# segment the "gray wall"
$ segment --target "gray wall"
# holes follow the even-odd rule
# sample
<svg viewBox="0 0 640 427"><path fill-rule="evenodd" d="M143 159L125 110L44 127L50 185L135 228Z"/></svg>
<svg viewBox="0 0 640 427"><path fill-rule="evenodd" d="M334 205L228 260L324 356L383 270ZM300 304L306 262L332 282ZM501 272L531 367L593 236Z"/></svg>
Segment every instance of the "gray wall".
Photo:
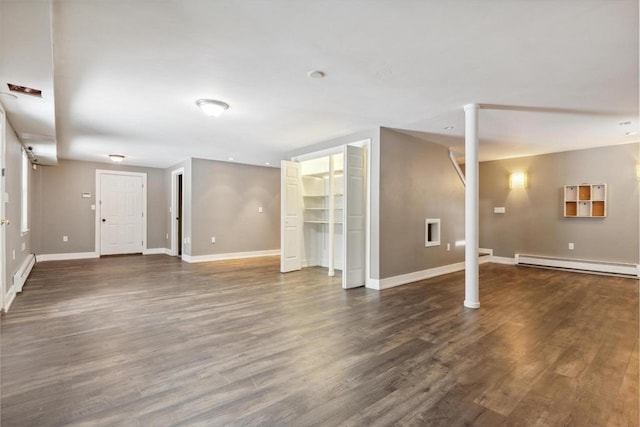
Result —
<svg viewBox="0 0 640 427"><path fill-rule="evenodd" d="M393 130L382 128L380 134L380 242L380 279L464 261L464 248L454 246L455 240L464 239L464 187L449 159L448 149L440 145L424 141ZM441 218L441 246L425 247L425 218ZM447 252L447 243L451 243L451 250Z"/></svg>
<svg viewBox="0 0 640 427"><path fill-rule="evenodd" d="M200 159L193 159L191 174L192 197L191 202L191 255L196 256L250 251L277 250L280 246L280 169ZM216 244L211 243L211 236L216 236ZM258 207L263 207L263 213L258 213Z"/></svg>
<svg viewBox="0 0 640 427"><path fill-rule="evenodd" d="M33 234L33 214L29 219L30 231L22 235L21 230L22 164L21 146L11 126L7 120L6 143L6 171L5 190L9 196L9 202L5 204L6 212L6 217L11 223L6 226L6 286L8 290L12 285L12 277L17 271L24 261L27 255L32 252L31 243L31 237ZM32 205L28 208L32 213Z"/></svg>
<svg viewBox="0 0 640 427"><path fill-rule="evenodd" d="M505 160L485 162L480 163L480 246L493 249L496 256L511 257L519 253L592 260L638 263L639 255L639 186L635 174L635 166L640 148L639 143L589 149ZM608 185L608 216L604 218L563 218L563 185L582 183L603 183ZM512 171L526 171L528 175L528 188L509 190L508 177ZM506 207L506 214L493 214L493 207ZM568 242L575 243L575 250L568 250Z"/></svg>
<svg viewBox="0 0 640 427"><path fill-rule="evenodd" d="M91 210L91 205L96 203L95 196L96 185L95 178L97 169L147 173L147 249L164 248L165 244L166 214L165 216L166 196L164 170L114 164L88 162L60 159L57 166L42 166L35 171L33 191L34 195L34 205L33 226L36 231L32 249L37 254L45 254L95 252L95 211ZM81 192L90 192L92 197L87 199L81 198ZM70 240L66 243L62 241L63 235L67 235Z"/></svg>

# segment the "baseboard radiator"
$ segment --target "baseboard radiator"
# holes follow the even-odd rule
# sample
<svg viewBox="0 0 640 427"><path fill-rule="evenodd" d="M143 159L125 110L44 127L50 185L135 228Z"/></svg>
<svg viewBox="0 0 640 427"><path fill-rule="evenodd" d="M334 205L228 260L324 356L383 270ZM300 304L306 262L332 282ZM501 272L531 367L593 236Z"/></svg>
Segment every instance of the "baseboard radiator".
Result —
<svg viewBox="0 0 640 427"><path fill-rule="evenodd" d="M13 285L16 291L17 292L21 292L24 285L32 269L35 264L35 254L29 254L17 272L13 275Z"/></svg>
<svg viewBox="0 0 640 427"><path fill-rule="evenodd" d="M640 266L635 264L618 263L584 260L580 260L540 256L535 255L515 254L516 265L549 268L578 271L587 273L604 274L636 278L640 278Z"/></svg>

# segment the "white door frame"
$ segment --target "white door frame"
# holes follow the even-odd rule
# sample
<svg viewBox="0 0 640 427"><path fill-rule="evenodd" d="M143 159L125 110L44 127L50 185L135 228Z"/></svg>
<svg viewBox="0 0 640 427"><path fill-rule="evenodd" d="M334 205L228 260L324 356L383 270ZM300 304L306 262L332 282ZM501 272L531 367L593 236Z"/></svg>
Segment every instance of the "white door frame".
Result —
<svg viewBox="0 0 640 427"><path fill-rule="evenodd" d="M178 256L178 244L177 240L178 234L178 225L175 218L179 208L178 205L178 189L177 176L182 174L182 202L181 211L182 217L181 226L182 230L181 234L184 239L184 211L185 187L184 183L185 181L184 167L171 171L171 204L170 208L171 228L171 256ZM182 241L178 243L182 246ZM184 246L183 248L182 254L184 254Z"/></svg>
<svg viewBox="0 0 640 427"><path fill-rule="evenodd" d="M0 168L2 172L2 176L0 178L0 218L6 219L5 187L6 175L6 136L7 132L6 119L6 115L1 105L0 106ZM5 307L6 295L6 231L6 225L1 225L0 228L0 310L5 311L8 309Z"/></svg>
<svg viewBox="0 0 640 427"><path fill-rule="evenodd" d="M366 169L365 173L366 181L366 195L367 199L366 206L366 238L365 247L366 255L365 259L366 265L366 271L365 286L369 284L371 279L371 241L372 237L371 216L371 208L373 201L371 196L372 192L372 181L371 176L372 170L372 142L370 138L353 142L339 145L326 149L321 150L292 157L291 160L298 162L309 160L334 154L343 153L345 145L351 145L365 148L366 158Z"/></svg>
<svg viewBox="0 0 640 427"><path fill-rule="evenodd" d="M142 251L143 255L147 250L147 196L147 174L143 173L122 171L96 169L96 183L95 200L96 204L95 217L95 251L96 255L100 256L101 230L100 222L101 216L101 179L102 175L119 175L141 177L143 182L142 197L142 214L143 218L142 225L142 242L143 240Z"/></svg>

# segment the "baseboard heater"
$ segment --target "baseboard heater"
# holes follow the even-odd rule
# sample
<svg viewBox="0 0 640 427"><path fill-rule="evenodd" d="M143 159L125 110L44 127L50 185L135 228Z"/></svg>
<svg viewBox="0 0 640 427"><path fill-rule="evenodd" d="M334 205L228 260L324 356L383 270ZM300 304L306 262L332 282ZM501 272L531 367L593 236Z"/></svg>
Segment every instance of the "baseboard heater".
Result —
<svg viewBox="0 0 640 427"><path fill-rule="evenodd" d="M13 285L15 288L16 292L21 292L24 285L32 269L35 264L35 254L29 254L22 264L18 271L14 274L13 279Z"/></svg>
<svg viewBox="0 0 640 427"><path fill-rule="evenodd" d="M567 259L532 255L516 254L515 257L516 265L528 266L535 267L552 268L590 273L614 275L619 276L635 278L640 278L640 266L635 264L618 263L584 260Z"/></svg>

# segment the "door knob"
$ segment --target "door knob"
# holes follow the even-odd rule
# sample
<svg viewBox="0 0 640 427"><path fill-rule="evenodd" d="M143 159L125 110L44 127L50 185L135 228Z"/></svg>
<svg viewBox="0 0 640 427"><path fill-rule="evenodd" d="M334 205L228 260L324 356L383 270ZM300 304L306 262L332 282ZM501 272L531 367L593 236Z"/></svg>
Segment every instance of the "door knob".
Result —
<svg viewBox="0 0 640 427"><path fill-rule="evenodd" d="M3 225L8 225L10 224L10 220L6 219L0 219L0 226Z"/></svg>

